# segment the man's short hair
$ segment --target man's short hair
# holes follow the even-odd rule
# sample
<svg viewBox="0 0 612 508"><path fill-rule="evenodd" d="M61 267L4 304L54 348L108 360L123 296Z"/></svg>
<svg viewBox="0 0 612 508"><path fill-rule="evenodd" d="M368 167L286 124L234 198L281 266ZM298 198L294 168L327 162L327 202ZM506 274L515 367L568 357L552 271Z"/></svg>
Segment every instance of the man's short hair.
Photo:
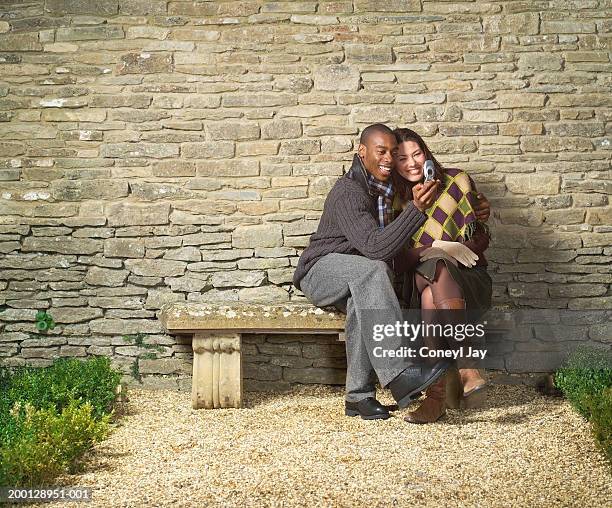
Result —
<svg viewBox="0 0 612 508"><path fill-rule="evenodd" d="M369 140L372 135L376 133L382 134L386 134L390 135L394 137L393 131L385 125L381 123L377 123L369 126L364 129L361 134L360 139L360 144L365 145Z"/></svg>

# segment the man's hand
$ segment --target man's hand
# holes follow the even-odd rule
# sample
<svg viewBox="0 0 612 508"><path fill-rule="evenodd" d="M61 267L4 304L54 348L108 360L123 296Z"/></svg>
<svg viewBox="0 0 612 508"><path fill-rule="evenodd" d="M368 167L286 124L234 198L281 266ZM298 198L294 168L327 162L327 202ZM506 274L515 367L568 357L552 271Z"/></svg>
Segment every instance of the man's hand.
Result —
<svg viewBox="0 0 612 508"><path fill-rule="evenodd" d="M416 208L423 212L434 204L440 183L439 179L434 181L430 181L423 184L417 184L412 188L413 198L413 203Z"/></svg>
<svg viewBox="0 0 612 508"><path fill-rule="evenodd" d="M478 221L485 222L489 219L490 215L491 208L490 207L490 203L486 197L481 192L476 195L477 200L478 200L475 206L474 212Z"/></svg>

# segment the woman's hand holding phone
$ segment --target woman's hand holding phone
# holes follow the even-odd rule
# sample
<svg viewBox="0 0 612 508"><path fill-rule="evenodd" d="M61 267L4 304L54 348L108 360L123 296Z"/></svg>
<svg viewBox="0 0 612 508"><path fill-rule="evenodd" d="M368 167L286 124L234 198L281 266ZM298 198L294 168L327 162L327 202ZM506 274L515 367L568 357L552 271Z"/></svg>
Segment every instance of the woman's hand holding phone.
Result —
<svg viewBox="0 0 612 508"><path fill-rule="evenodd" d="M424 184L418 183L412 188L413 198L413 203L416 208L423 212L433 205L437 196L437 192L440 182L439 180L433 180L423 183Z"/></svg>

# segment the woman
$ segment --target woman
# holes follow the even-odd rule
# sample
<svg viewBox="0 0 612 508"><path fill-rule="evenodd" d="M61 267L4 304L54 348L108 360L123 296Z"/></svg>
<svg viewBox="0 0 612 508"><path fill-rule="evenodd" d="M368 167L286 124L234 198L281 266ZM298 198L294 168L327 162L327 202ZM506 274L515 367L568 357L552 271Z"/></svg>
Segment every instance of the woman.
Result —
<svg viewBox="0 0 612 508"><path fill-rule="evenodd" d="M474 183L466 173L458 169L442 167L432 154L423 139L415 132L409 129L395 129L398 145L394 175L395 200L394 207L401 210L412 198L412 187L424 181L423 168L426 160L431 160L435 168L435 177L440 183L436 202L426 212L428 219L410 241L405 260L404 297L411 307L431 312L437 310L455 310L444 314L447 320L453 314L456 322L465 322L465 309L469 310L471 315L486 311L491 305L492 281L486 270L487 263L483 254L489 243L488 227L477 219L474 209L476 203ZM474 405L484 394L486 383L476 368L461 368L463 362L459 362L460 394L446 394L446 379L442 379L427 389L425 399L417 410L408 414L406 420L413 423L429 423L435 421L445 414L447 397L450 407L458 407L458 397L462 398L466 406Z"/></svg>

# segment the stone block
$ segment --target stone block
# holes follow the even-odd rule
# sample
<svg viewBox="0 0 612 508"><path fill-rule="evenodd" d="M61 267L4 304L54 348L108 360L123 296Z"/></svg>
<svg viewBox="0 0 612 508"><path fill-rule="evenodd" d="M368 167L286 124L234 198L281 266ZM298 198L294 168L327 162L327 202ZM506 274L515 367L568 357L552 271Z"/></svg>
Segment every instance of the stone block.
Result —
<svg viewBox="0 0 612 508"><path fill-rule="evenodd" d="M344 345L340 343L336 344L312 343L303 345L303 357L308 358L341 357L345 357L345 349Z"/></svg>
<svg viewBox="0 0 612 508"><path fill-rule="evenodd" d="M500 108L543 108L546 97L545 94L523 92L518 94L516 91L512 93L501 92L496 95L496 101Z"/></svg>
<svg viewBox="0 0 612 508"><path fill-rule="evenodd" d="M338 18L334 16L315 15L301 14L295 14L297 15L292 15L290 19L292 23L299 24L304 24L320 26L321 25L331 25L338 24Z"/></svg>
<svg viewBox="0 0 612 508"><path fill-rule="evenodd" d="M51 360L59 357L59 348L57 347L50 348L42 347L32 347L30 348L22 348L20 352L20 356L25 359L36 358L50 359ZM28 362L29 365L36 366L36 363ZM41 366L46 366L46 364L38 364Z"/></svg>
<svg viewBox="0 0 612 508"><path fill-rule="evenodd" d="M243 374L245 378L255 379L262 381L273 381L280 380L282 375L282 367L265 363L253 363L245 360L243 367L244 371Z"/></svg>
<svg viewBox="0 0 612 508"><path fill-rule="evenodd" d="M27 237L23 240L22 249L23 252L56 252L64 254L93 254L102 251L103 245L101 240L87 239L82 239L62 236L56 237Z"/></svg>
<svg viewBox="0 0 612 508"><path fill-rule="evenodd" d="M483 28L486 33L491 33L517 35L523 35L538 34L539 24L539 17L538 13L530 12L523 13L498 15L485 17L483 21Z"/></svg>
<svg viewBox="0 0 612 508"><path fill-rule="evenodd" d="M144 302L144 298L141 296L119 296L115 297L107 296L105 297L93 297L89 298L89 305L93 307L98 307L106 309L125 309L138 310L143 308Z"/></svg>
<svg viewBox="0 0 612 508"><path fill-rule="evenodd" d="M596 30L596 26L594 22L578 21L574 20L566 21L550 21L542 20L541 33L544 34L573 34L594 33Z"/></svg>
<svg viewBox="0 0 612 508"><path fill-rule="evenodd" d="M222 98L222 105L225 107L251 107L255 108L262 107L287 106L292 106L297 104L297 96L292 94L266 93L255 93L253 94L237 94L227 95Z"/></svg>
<svg viewBox="0 0 612 508"><path fill-rule="evenodd" d="M393 61L393 55L391 47L380 45L350 44L345 44L345 51L348 62L378 64L391 64Z"/></svg>
<svg viewBox="0 0 612 508"><path fill-rule="evenodd" d="M101 309L91 308L60 307L54 306L51 312L56 323L73 323L86 322L101 317L103 313Z"/></svg>
<svg viewBox="0 0 612 508"><path fill-rule="evenodd" d="M397 103L418 104L440 104L446 101L446 93L441 93L421 94L403 94L397 95L396 100Z"/></svg>
<svg viewBox="0 0 612 508"><path fill-rule="evenodd" d="M202 257L199 249L195 247L185 247L180 249L170 250L164 254L163 259L177 260L182 261L201 261Z"/></svg>
<svg viewBox="0 0 612 508"><path fill-rule="evenodd" d="M600 341L606 343L612 343L612 325L611 321L606 323L596 324L589 328L589 338L596 341Z"/></svg>
<svg viewBox="0 0 612 508"><path fill-rule="evenodd" d="M134 238L107 238L104 243L104 253L105 257L136 258L143 258L145 253L145 247L142 239Z"/></svg>
<svg viewBox="0 0 612 508"><path fill-rule="evenodd" d="M178 261L155 259L127 259L125 262L125 266L133 273L137 275L151 277L172 277L184 275L187 263L182 261Z"/></svg>
<svg viewBox="0 0 612 508"><path fill-rule="evenodd" d="M33 33L13 34L3 35L0 38L0 51L17 51L21 52L26 51L43 51L43 46L39 41L38 32Z"/></svg>
<svg viewBox="0 0 612 508"><path fill-rule="evenodd" d="M212 140L254 140L259 138L260 134L259 126L255 124L249 124L241 122L225 122L217 124L208 124L207 127L208 132Z"/></svg>
<svg viewBox="0 0 612 508"><path fill-rule="evenodd" d="M26 333L18 332L0 332L0 342L18 342L24 340L28 340L26 339L30 336Z"/></svg>
<svg viewBox="0 0 612 508"><path fill-rule="evenodd" d="M559 55L548 53L524 53L519 56L518 64L519 69L523 69L539 71L556 71L561 70L563 63L563 58Z"/></svg>
<svg viewBox="0 0 612 508"><path fill-rule="evenodd" d="M192 143L183 143L181 146L181 152L183 156L187 158L210 159L220 159L233 157L235 153L235 146L234 142L226 141L202 141L204 142Z"/></svg>
<svg viewBox="0 0 612 508"><path fill-rule="evenodd" d="M294 369L290 368L285 368L283 375L284 380L291 383L314 384L324 384L345 385L346 373L344 369L318 368L311 367L313 368Z"/></svg>
<svg viewBox="0 0 612 508"><path fill-rule="evenodd" d="M55 16L59 16L67 14L81 14L91 16L109 16L116 15L118 11L118 3L124 3L117 0L45 0L45 11Z"/></svg>
<svg viewBox="0 0 612 508"><path fill-rule="evenodd" d="M612 297L608 296L602 296L604 297L581 298L577 298L570 300L568 304L568 308L572 310L585 310L589 309L596 310L612 310Z"/></svg>
<svg viewBox="0 0 612 508"><path fill-rule="evenodd" d="M127 270L115 270L93 266L89 268L85 277L85 283L95 286L108 286L113 287L122 286L127 278L128 272Z"/></svg>
<svg viewBox="0 0 612 508"><path fill-rule="evenodd" d="M418 0L388 0L384 2L381 2L377 0L356 0L354 3L354 8L356 13L367 12L391 12L395 13L400 12L400 13L407 12L421 12L421 2Z"/></svg>
<svg viewBox="0 0 612 508"><path fill-rule="evenodd" d="M282 226L279 224L264 224L260 225L256 225L238 226L232 234L232 247L237 248L275 247L282 247Z"/></svg>
<svg viewBox="0 0 612 508"><path fill-rule="evenodd" d="M196 175L196 167L194 162L178 160L164 160L153 163L153 175L160 177L190 177Z"/></svg>
<svg viewBox="0 0 612 508"><path fill-rule="evenodd" d="M518 175L506 175L505 180L506 185L509 191L515 194L540 195L554 195L559 192L560 184L560 177L557 175L537 174Z"/></svg>
<svg viewBox="0 0 612 508"><path fill-rule="evenodd" d="M46 347L59 346L67 344L67 340L63 338L57 337L53 337L37 336L39 337L24 340L20 343L20 347L24 348L41 347Z"/></svg>
<svg viewBox="0 0 612 508"><path fill-rule="evenodd" d="M282 139L299 138L302 134L302 125L300 120L286 118L284 119L278 119L262 125L261 130L261 135L262 139Z"/></svg>
<svg viewBox="0 0 612 508"><path fill-rule="evenodd" d="M283 302L289 301L289 295L286 290L275 286L260 286L262 287L246 288L239 290L239 301L246 303L258 303L265 304Z"/></svg>
<svg viewBox="0 0 612 508"><path fill-rule="evenodd" d="M150 289L146 300L145 309L160 309L163 305L167 303L178 302L185 302L185 295L181 293L175 293L169 290L165 289Z"/></svg>
<svg viewBox="0 0 612 508"><path fill-rule="evenodd" d="M119 3L120 14L125 15L137 16L162 15L166 13L166 8L167 4L166 0L121 0Z"/></svg>
<svg viewBox="0 0 612 508"><path fill-rule="evenodd" d="M315 70L314 77L314 86L316 90L329 91L355 91L359 90L360 80L360 72L356 67L349 65L341 65L329 65L320 67Z"/></svg>
<svg viewBox="0 0 612 508"><path fill-rule="evenodd" d="M112 203L107 205L105 214L108 218L109 226L155 225L160 224L169 224L170 205L166 203L152 204L140 204L124 202L122 203Z"/></svg>
<svg viewBox="0 0 612 508"><path fill-rule="evenodd" d="M235 271L216 272L212 276L211 282L214 288L233 287L253 287L260 286L265 279L265 272L261 271Z"/></svg>
<svg viewBox="0 0 612 508"><path fill-rule="evenodd" d="M141 333L149 334L152 333L163 333L161 325L156 319L133 319L129 320L111 319L90 320L89 326L92 333L104 335L133 335Z"/></svg>
<svg viewBox="0 0 612 508"><path fill-rule="evenodd" d="M295 270L294 268L282 268L278 269L272 269L268 270L268 280L273 284L285 284L292 283L293 277Z"/></svg>
<svg viewBox="0 0 612 508"><path fill-rule="evenodd" d="M192 293L204 291L206 287L210 289L209 279L207 275L202 279L195 276L183 276L185 277L173 278L166 278L165 283L169 285L172 291L179 291Z"/></svg>
<svg viewBox="0 0 612 508"><path fill-rule="evenodd" d="M124 34L123 30L120 26L114 25L102 25L98 26L77 27L63 28L57 28L55 39L57 42L76 41L99 40L124 39Z"/></svg>
<svg viewBox="0 0 612 508"><path fill-rule="evenodd" d="M297 139L295 140L291 140L283 141L281 144L280 155L310 155L320 153L320 140Z"/></svg>
<svg viewBox="0 0 612 508"><path fill-rule="evenodd" d="M117 108L121 107L136 108L148 108L150 105L153 97L149 95L133 94L129 95L97 95L92 97L89 102L89 106L95 108Z"/></svg>
<svg viewBox="0 0 612 508"><path fill-rule="evenodd" d="M111 200L128 196L128 185L127 180L61 180L52 182L51 187L51 194L54 199L60 201L78 201L90 199Z"/></svg>
<svg viewBox="0 0 612 508"><path fill-rule="evenodd" d="M161 358L159 359L139 359L139 372L142 374L160 374L164 375L179 374L191 374L192 370L192 366L191 362L182 359L172 358Z"/></svg>
<svg viewBox="0 0 612 508"><path fill-rule="evenodd" d="M118 75L135 74L147 74L170 73L173 69L172 55L168 54L143 52L141 53L131 53L121 56L120 61L115 68Z"/></svg>
<svg viewBox="0 0 612 508"><path fill-rule="evenodd" d="M156 143L152 144L148 143L111 143L100 146L100 156L108 158L119 158L130 157L139 158L143 157L148 158L148 157L158 159L178 156L179 152L179 146L175 144L165 143Z"/></svg>
<svg viewBox="0 0 612 508"><path fill-rule="evenodd" d="M488 110L469 110L463 112L463 120L470 122L482 122L503 123L507 122L511 119L511 115L508 111Z"/></svg>

